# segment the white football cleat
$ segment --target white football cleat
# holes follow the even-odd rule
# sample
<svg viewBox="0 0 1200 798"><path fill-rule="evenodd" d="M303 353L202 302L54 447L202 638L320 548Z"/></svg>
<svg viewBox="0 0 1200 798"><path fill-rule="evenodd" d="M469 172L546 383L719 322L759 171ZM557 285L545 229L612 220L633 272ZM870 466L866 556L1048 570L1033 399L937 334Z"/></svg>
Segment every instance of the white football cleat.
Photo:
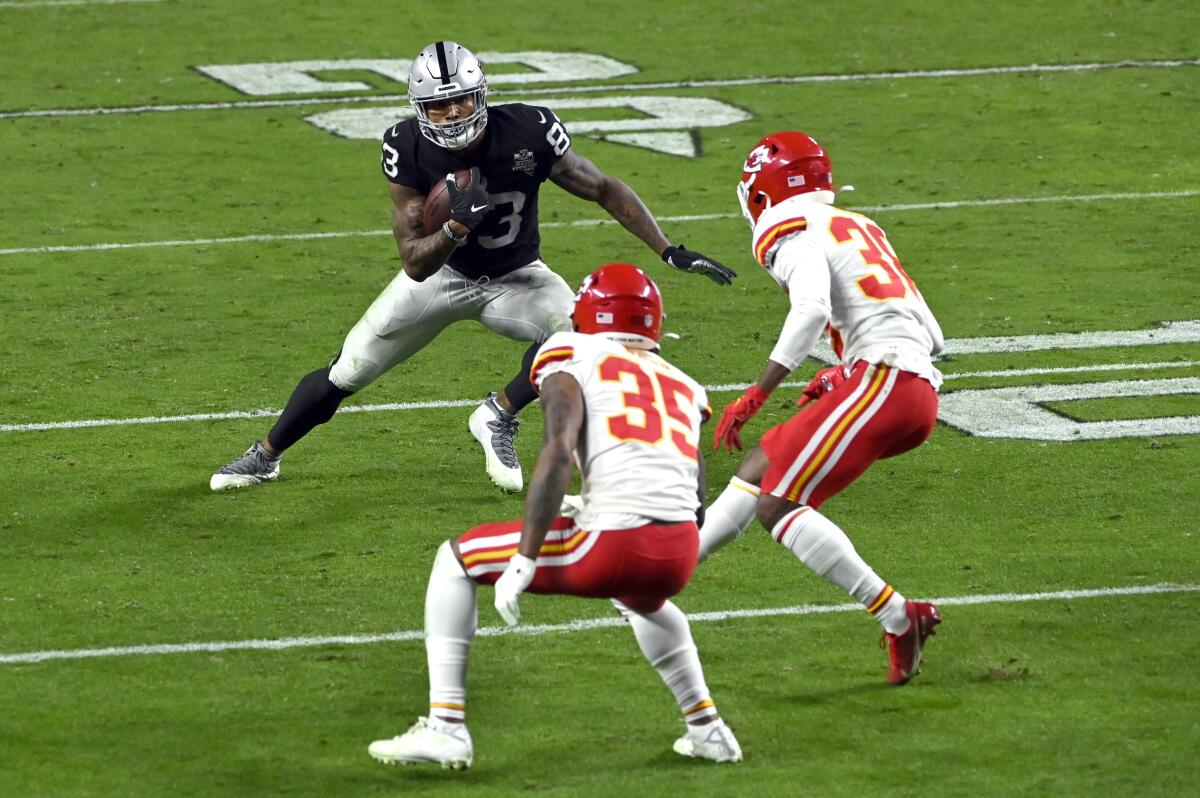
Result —
<svg viewBox="0 0 1200 798"><path fill-rule="evenodd" d="M281 456L273 456L266 450L261 441L256 441L243 455L219 469L210 477L210 488L214 491L250 486L277 479L280 473Z"/></svg>
<svg viewBox="0 0 1200 798"><path fill-rule="evenodd" d="M519 492L523 486L523 477L515 449L514 438L518 431L519 423L516 415L505 412L495 402L496 393L492 392L471 415L468 422L469 430L484 449L487 473L494 483L503 490L509 492Z"/></svg>
<svg viewBox="0 0 1200 798"><path fill-rule="evenodd" d="M673 747L674 751L684 756L707 759L715 762L726 763L742 762L742 752L739 744L731 729L721 719L704 725L687 725L687 733L675 741Z"/></svg>
<svg viewBox="0 0 1200 798"><path fill-rule="evenodd" d="M388 739L374 741L368 748L369 754L378 761L388 764L438 763L445 769L459 770L470 767L473 757L473 746L470 735L465 723L447 723L434 718L419 717L417 721L405 734Z"/></svg>

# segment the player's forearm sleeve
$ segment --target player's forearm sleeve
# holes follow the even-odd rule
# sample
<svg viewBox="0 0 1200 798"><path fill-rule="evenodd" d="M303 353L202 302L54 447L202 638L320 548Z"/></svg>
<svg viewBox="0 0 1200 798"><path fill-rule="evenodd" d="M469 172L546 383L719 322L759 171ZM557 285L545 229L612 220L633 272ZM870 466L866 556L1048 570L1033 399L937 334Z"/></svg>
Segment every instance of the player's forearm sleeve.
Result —
<svg viewBox="0 0 1200 798"><path fill-rule="evenodd" d="M797 240L785 243L777 254L776 263L788 275L787 282L791 307L770 359L792 371L812 350L829 320L831 311L829 267L823 253L816 247L807 242Z"/></svg>
<svg viewBox="0 0 1200 798"><path fill-rule="evenodd" d="M945 348L944 336L939 324L922 296L921 298L922 310L921 316L922 322L929 332L932 340L932 344L931 355L936 356L942 354Z"/></svg>
<svg viewBox="0 0 1200 798"><path fill-rule="evenodd" d="M776 344L770 355L770 359L793 371L813 349L829 318L829 307L815 300L807 300L799 305L793 304Z"/></svg>

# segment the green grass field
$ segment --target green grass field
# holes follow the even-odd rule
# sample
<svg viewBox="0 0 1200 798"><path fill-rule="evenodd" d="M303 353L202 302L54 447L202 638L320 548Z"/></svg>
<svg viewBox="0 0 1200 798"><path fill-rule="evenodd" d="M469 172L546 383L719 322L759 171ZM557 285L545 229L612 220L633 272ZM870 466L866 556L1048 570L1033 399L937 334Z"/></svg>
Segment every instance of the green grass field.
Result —
<svg viewBox="0 0 1200 798"><path fill-rule="evenodd" d="M1017 3L661 4L492 3L45 2L0 3L0 170L0 463L0 796L447 795L1184 796L1200 781L1200 332L1200 190L1200 8L1193 2L1110 0ZM741 272L732 289L671 272L618 226L581 224L605 215L548 184L542 195L543 257L573 284L605 260L634 260L650 270L666 297L667 356L709 387L754 380L786 313L785 299L753 261L733 190L744 155L762 134L785 127L810 131L831 151L844 204L880 221L956 347L944 364L943 423L916 452L881 463L824 508L881 574L909 596L942 598L945 621L912 685L888 689L875 623L756 528L706 563L676 602L690 613L741 612L692 624L711 688L747 755L736 768L680 759L669 748L681 727L673 701L606 603L536 596L522 601L529 634L485 634L473 650L470 702L476 761L467 773L385 768L366 756L369 741L403 731L427 706L422 624L425 581L437 545L475 523L519 516L522 500L493 490L465 421L475 401L511 378L524 346L462 324L347 404L370 412L343 413L289 451L278 484L213 495L208 476L265 431L297 381L336 352L345 333L398 268L376 142L327 132L307 117L403 104L404 85L368 69L313 68L315 79L366 83L358 90L246 94L198 69L210 65L406 58L442 36L485 51L599 54L635 70L595 80L494 81L492 99L560 103L576 149L638 190L672 239L720 258ZM712 116L662 123L695 147L691 158L621 142L612 123L652 117L660 108L569 108L602 97L702 100L744 120L722 125ZM1034 439L1028 426L991 436L950 417L996 422L999 388L1015 392L1001 408L1042 407L1037 421L1083 440ZM746 430L749 441L788 416L797 389L783 389ZM527 474L540 444L540 413L531 407L518 442ZM718 495L740 458L709 454L710 499ZM502 625L483 589L480 625ZM738 391L713 389L718 409Z"/></svg>

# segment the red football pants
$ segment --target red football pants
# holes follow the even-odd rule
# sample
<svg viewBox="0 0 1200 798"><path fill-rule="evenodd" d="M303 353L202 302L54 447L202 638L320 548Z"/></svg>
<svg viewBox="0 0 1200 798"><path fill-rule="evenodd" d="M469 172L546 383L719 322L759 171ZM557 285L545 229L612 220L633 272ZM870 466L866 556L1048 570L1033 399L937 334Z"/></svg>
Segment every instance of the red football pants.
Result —
<svg viewBox="0 0 1200 798"><path fill-rule="evenodd" d="M539 552L536 571L528 592L596 598L615 598L638 612L649 613L659 610L668 598L680 592L687 585L696 565L698 549L698 529L694 522L648 525L631 529L590 532L578 528L572 518L560 517L553 523ZM494 584L517 551L522 524L521 520L477 525L458 538L459 551L467 575L480 584Z"/></svg>
<svg viewBox="0 0 1200 798"><path fill-rule="evenodd" d="M876 460L897 455L917 447L929 437L937 418L937 392L930 383L917 375L882 364L857 361L844 382L786 422L770 429L759 442L770 463L761 485L763 492L815 508L856 480Z"/></svg>

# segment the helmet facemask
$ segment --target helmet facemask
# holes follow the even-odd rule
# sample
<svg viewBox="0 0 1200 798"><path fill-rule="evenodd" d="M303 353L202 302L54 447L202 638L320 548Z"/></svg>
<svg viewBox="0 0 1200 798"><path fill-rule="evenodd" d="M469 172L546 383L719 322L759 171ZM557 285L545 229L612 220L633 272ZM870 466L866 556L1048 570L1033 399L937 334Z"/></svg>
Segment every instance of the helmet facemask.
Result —
<svg viewBox="0 0 1200 798"><path fill-rule="evenodd" d="M755 191L753 187L756 178L756 174L752 174L737 185L737 193L742 213L752 230L755 228L757 217L771 206L771 198L763 192ZM756 214L752 214L750 204L762 205Z"/></svg>
<svg viewBox="0 0 1200 798"><path fill-rule="evenodd" d="M423 135L435 144L450 150L464 150L482 134L487 122L487 83L480 64L472 53L454 42L446 41L427 46L414 60L410 70L408 95ZM436 123L429 118L429 107L451 100L470 96L474 102L474 109L468 116L448 122Z"/></svg>

